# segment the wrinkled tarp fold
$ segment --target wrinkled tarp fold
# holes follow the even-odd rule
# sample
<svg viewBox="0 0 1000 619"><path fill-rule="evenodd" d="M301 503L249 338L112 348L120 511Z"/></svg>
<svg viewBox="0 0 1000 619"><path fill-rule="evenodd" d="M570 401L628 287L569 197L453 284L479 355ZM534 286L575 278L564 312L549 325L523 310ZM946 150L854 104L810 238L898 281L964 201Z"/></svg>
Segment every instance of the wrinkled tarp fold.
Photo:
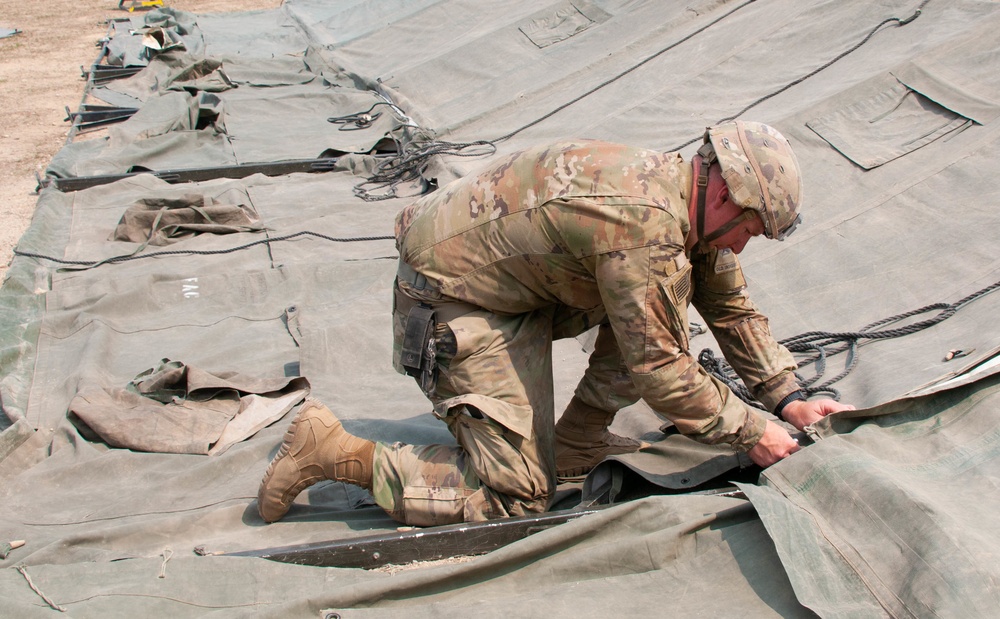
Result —
<svg viewBox="0 0 1000 619"><path fill-rule="evenodd" d="M350 616L379 616L404 612L414 617L467 616L471 612L493 615L501 606L505 613L565 615L585 597L587 604L572 613L584 616L605 616L610 613L648 614L652 608L668 608L679 616L727 614L735 606L748 616L803 617L813 616L796 602L771 543L751 508L744 500L709 497L655 497L615 507L542 532L470 562L391 574L353 569L311 568L236 557L192 557L172 546L173 559L164 562L164 544L147 558L97 564L80 580L73 565L30 565L27 570L42 592L78 616L92 616L129 600L134 608L177 616L205 616L207 605L212 616L242 616L250 611L261 616L314 616L322 609L333 609ZM13 569L0 571L0 593L19 612L44 604ZM707 580L722 585L725 595L705 596L700 591ZM625 592L644 591L640 599Z"/></svg>
<svg viewBox="0 0 1000 619"><path fill-rule="evenodd" d="M885 611L891 616L990 616L1000 607L1000 595L994 585L1000 560L1000 546L987 527L997 509L996 480L1000 474L1000 375L995 374L970 385L830 418L818 424L819 442L787 462L766 470L760 487L741 485L774 539L784 564L803 566L788 572L799 600L823 616L874 615Z"/></svg>
<svg viewBox="0 0 1000 619"><path fill-rule="evenodd" d="M250 377L231 372L210 372L164 358L160 364L141 373L124 388L84 385L69 404L69 411L111 446L149 452L188 453L216 455L225 451L234 443L245 439L282 417L308 394L308 381L298 377Z"/></svg>

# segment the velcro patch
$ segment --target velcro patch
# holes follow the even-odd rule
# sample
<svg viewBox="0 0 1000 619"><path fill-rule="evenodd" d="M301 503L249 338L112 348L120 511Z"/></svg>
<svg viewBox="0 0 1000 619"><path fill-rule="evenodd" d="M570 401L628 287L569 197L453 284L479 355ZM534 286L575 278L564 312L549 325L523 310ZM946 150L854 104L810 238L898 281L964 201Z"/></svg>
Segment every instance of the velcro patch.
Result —
<svg viewBox="0 0 1000 619"><path fill-rule="evenodd" d="M689 301L689 296L692 290L691 276L692 266L685 258L680 266L679 270L668 277L662 284L663 288L669 296L670 300L675 306L682 307L686 307Z"/></svg>
<svg viewBox="0 0 1000 619"><path fill-rule="evenodd" d="M714 266L714 273L719 274L730 272L739 269L740 265L736 256L730 249L723 249L718 252Z"/></svg>

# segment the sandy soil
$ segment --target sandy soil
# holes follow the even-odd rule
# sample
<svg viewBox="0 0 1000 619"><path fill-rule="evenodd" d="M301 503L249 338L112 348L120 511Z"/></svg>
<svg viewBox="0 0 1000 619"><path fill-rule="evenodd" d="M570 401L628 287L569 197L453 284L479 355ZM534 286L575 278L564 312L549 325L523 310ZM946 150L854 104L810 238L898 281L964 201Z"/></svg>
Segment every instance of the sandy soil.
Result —
<svg viewBox="0 0 1000 619"><path fill-rule="evenodd" d="M76 110L82 100L85 83L80 67L90 67L101 52L98 43L107 33L107 20L128 15L119 9L117 0L47 0L43 2L25 2L18 0L0 0L0 27L21 30L19 34L0 40L0 282L5 275L16 243L29 224L36 204L36 173L40 175L55 153L65 144L70 127L65 108ZM201 14L277 8L282 0L165 0L164 4L173 8Z"/></svg>

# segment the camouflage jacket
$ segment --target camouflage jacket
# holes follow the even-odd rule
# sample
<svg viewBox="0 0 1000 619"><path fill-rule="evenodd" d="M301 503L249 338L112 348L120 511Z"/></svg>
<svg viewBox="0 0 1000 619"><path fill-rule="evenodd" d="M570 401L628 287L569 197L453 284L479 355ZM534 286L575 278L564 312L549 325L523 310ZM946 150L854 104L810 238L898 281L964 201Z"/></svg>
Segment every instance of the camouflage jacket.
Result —
<svg viewBox="0 0 1000 619"><path fill-rule="evenodd" d="M783 397L797 389L792 356L772 338L766 320L747 297L739 263L733 253L687 254L684 245L690 227L688 209L693 170L677 153L663 153L594 141L575 141L534 148L507 156L422 198L398 213L395 232L401 259L426 278L440 294L503 314L528 312L551 304L582 311L593 324L609 321L638 393L654 411L672 421L681 432L705 443L728 443L741 452L757 443L765 425L763 414L749 407L701 368L689 349L687 306L692 303L712 330L724 354L758 399L772 410Z"/></svg>

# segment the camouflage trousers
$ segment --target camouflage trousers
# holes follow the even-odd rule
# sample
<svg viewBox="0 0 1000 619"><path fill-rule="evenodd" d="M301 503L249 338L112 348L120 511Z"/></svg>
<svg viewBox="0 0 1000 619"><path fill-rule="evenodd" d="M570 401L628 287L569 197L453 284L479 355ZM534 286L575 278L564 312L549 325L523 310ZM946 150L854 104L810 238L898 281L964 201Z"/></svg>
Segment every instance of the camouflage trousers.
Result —
<svg viewBox="0 0 1000 619"><path fill-rule="evenodd" d="M372 491L376 502L398 521L417 526L430 526L543 512L547 509L556 491L552 362L552 340L581 334L604 316L565 308L550 307L519 315L501 315L480 309L435 326L438 371L435 385L429 395L435 414L446 423L458 445L436 445L376 444ZM638 397L626 371L611 329L605 325L601 328L595 352L576 394L589 404L611 411L634 402ZM398 349L407 318L394 312L394 338Z"/></svg>

